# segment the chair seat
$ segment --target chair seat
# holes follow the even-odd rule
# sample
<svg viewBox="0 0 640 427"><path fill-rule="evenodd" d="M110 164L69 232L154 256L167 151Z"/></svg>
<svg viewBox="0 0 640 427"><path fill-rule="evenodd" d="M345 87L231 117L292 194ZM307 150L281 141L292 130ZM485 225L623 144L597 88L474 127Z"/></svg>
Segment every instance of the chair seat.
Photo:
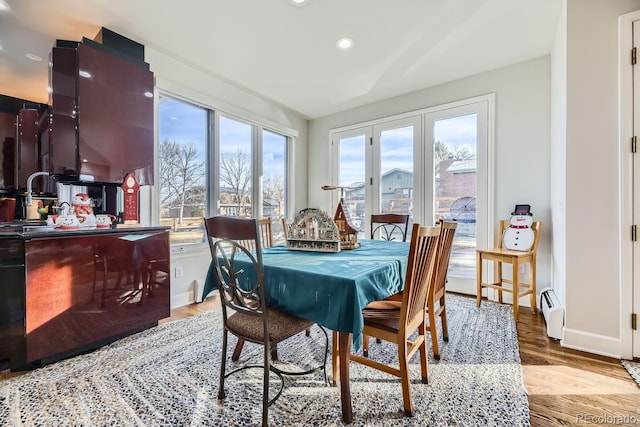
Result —
<svg viewBox="0 0 640 427"><path fill-rule="evenodd" d="M486 259L493 256L493 257L518 258L525 258L533 256L531 252L526 252L515 250L503 248L494 248L492 249L478 249L477 251L483 254L483 257Z"/></svg>
<svg viewBox="0 0 640 427"><path fill-rule="evenodd" d="M286 339L313 326L314 322L292 316L278 310L272 309L268 309L269 315L269 338L272 343L277 343ZM241 336L251 341L259 342L263 342L263 321L261 317L247 314L240 312L236 312L228 317L227 322L227 326L233 333Z"/></svg>

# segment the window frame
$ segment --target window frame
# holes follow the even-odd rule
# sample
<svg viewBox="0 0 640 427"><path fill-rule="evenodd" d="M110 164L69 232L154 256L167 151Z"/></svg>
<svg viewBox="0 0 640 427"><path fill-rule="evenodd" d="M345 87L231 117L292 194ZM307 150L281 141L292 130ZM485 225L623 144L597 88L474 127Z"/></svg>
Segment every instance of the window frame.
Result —
<svg viewBox="0 0 640 427"><path fill-rule="evenodd" d="M232 108L218 108L210 102L204 102L177 94L171 91L156 88L155 101L155 160L156 176L160 176L159 172L161 167L159 156L160 136L159 132L160 124L160 106L158 100L163 96L207 110L207 141L205 145L206 201L206 208L205 217L220 214L219 190L220 168L211 166L219 163L220 145L219 125L221 116L244 123L251 126L251 167L252 173L251 188L253 210L257 218L263 215L263 196L262 192L263 174L262 166L263 162L263 131L283 136L285 140L285 173L284 180L285 216L289 216L294 203L293 196L293 179L294 173L292 160L294 143L298 135L298 131L255 115L235 113ZM152 207L150 214L151 223L160 224L160 185L158 181L152 188L149 200ZM207 245L204 239L198 243L175 243L171 244L172 251L178 251L182 252L190 248L197 249Z"/></svg>

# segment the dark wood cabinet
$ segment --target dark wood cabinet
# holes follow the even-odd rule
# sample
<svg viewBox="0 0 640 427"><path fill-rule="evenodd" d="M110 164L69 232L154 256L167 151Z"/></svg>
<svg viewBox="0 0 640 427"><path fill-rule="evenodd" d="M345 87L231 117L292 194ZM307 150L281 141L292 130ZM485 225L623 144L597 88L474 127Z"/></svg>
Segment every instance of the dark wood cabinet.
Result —
<svg viewBox="0 0 640 427"><path fill-rule="evenodd" d="M52 49L51 88L51 103L50 148L45 162L49 165L50 173L64 179L76 177L80 180L120 184L127 173L132 172L141 185L153 185L154 142L153 109L153 74L147 66L115 55L92 44L66 42Z"/></svg>
<svg viewBox="0 0 640 427"><path fill-rule="evenodd" d="M61 237L50 237L0 240L0 274L0 361L9 359L12 369L23 369L30 364L40 365L96 348L126 335L157 325L158 321L170 315L169 247L168 230L157 228L137 231L113 230L103 233L86 233Z"/></svg>
<svg viewBox="0 0 640 427"><path fill-rule="evenodd" d="M0 189L15 188L16 184L15 179L15 155L17 132L17 118L16 114L7 113L0 111Z"/></svg>
<svg viewBox="0 0 640 427"><path fill-rule="evenodd" d="M38 126L39 116L39 110L36 108L22 108L18 115L18 142L17 146L18 152L18 187L26 188L26 183L29 176L36 171L40 171L39 166ZM37 185L34 187L43 191L43 185Z"/></svg>
<svg viewBox="0 0 640 427"><path fill-rule="evenodd" d="M24 360L26 356L25 350L24 331L25 303L24 292L25 263L24 258L24 241L20 239L2 239L0 243L0 294L0 360Z"/></svg>

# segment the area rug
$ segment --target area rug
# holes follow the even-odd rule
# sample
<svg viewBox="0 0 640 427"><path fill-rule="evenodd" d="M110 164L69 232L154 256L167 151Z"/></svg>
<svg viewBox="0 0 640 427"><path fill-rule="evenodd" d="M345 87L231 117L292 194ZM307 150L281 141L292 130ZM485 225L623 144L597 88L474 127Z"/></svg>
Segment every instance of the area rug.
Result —
<svg viewBox="0 0 640 427"><path fill-rule="evenodd" d="M0 381L0 425L23 426L55 426L66 425L89 426L240 426L259 425L261 420L261 371L257 369L243 371L228 378L226 386L227 398L221 402L217 397L221 342L221 315L219 309L186 319L165 324L123 339L92 353L59 362L18 377ZM354 426L438 426L445 425L486 426L529 426L529 407L523 383L515 324L510 307L486 301L477 309L475 299L447 295L450 342L441 344L441 360L430 359L430 384L421 384L418 357L414 357L410 366L412 379L411 390L416 410L413 418L403 418L401 385L398 378L355 363L350 363ZM326 386L321 371L309 376L287 377L284 394L269 408L269 424L276 426L319 426L342 425L339 388ZM279 358L285 363L304 353L308 363L321 359L323 335L315 325L309 338L303 334L278 346ZM396 349L390 345L371 340L370 357L385 361L396 360ZM228 369L249 362L259 363L262 356L261 347L246 344L240 362L227 362ZM331 372L329 359L326 371Z"/></svg>
<svg viewBox="0 0 640 427"><path fill-rule="evenodd" d="M640 363L627 360L622 360L622 364L629 373L633 380L640 386Z"/></svg>

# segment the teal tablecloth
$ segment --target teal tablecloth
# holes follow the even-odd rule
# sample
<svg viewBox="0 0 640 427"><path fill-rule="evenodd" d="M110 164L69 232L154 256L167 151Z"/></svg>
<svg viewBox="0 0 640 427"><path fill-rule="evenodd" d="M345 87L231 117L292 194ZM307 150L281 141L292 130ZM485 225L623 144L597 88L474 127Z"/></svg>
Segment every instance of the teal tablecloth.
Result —
<svg viewBox="0 0 640 427"><path fill-rule="evenodd" d="M360 248L333 253L292 251L281 245L263 250L263 259L265 279L270 305L293 315L313 321L332 330L353 333L353 345L355 349L360 348L362 341L363 318L361 312L364 307L373 301L383 299L402 290L406 271L409 244L404 242L369 240L362 240ZM210 266L203 292L203 299L213 290L217 288L217 281L214 268ZM250 270L243 266L249 275Z"/></svg>

